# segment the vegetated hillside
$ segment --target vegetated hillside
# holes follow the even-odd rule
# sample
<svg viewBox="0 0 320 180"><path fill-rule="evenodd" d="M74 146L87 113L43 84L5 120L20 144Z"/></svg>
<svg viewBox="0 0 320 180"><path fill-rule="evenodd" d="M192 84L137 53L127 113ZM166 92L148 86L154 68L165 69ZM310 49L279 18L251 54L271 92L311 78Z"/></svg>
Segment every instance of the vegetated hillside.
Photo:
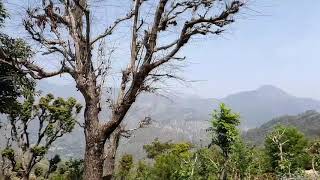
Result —
<svg viewBox="0 0 320 180"><path fill-rule="evenodd" d="M158 137L163 140L184 141L188 141L199 144L205 144L208 136L204 129L208 128L212 110L217 108L218 103L224 102L232 108L236 112L240 112L242 119L242 123L240 128L244 130L256 127L275 117L286 114L297 114L310 109L320 110L320 102L315 100L304 98L300 98L290 95L278 88L271 86L264 86L256 90L237 93L221 99L200 98L195 96L187 95L179 95L173 94L166 97L150 94L144 94L140 96L135 104L127 115L124 123L128 128L132 128L136 126L140 120L147 116L153 118L153 123L150 128L142 129L138 131L128 140L123 140L124 146L120 146L120 151L124 153L143 154L142 145L151 142L153 139ZM54 148L51 149L52 153L57 153L72 157L82 155L84 147L84 139L83 130L78 127L72 133L64 137L56 143ZM39 89L43 91L43 94L50 92L56 96L64 97L68 97L72 96L83 102L82 96L76 89L74 85L57 85L48 83L45 81L40 81L38 85ZM108 120L108 111L104 111L100 114L101 120ZM79 122L83 117L79 115Z"/></svg>
<svg viewBox="0 0 320 180"><path fill-rule="evenodd" d="M260 128L251 129L244 133L243 135L246 141L258 145L262 145L264 141L265 137L275 126L280 125L291 126L295 127L305 134L308 138L318 138L320 135L320 115L317 111L311 110L309 110L305 112L297 115L288 115L282 116L278 118L273 119L259 127Z"/></svg>

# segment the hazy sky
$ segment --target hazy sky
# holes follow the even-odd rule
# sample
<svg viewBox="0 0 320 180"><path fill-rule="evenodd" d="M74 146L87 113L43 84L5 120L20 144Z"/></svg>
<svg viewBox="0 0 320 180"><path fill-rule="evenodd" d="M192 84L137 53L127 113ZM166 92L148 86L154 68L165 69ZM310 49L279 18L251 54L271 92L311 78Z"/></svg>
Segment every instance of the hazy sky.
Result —
<svg viewBox="0 0 320 180"><path fill-rule="evenodd" d="M263 1L263 3L255 2L251 9L259 11L263 16L258 16L241 19L240 22L233 26L230 34L225 35L225 38L219 38L218 40L198 43L199 47L190 48L186 53L192 62L200 62L189 67L186 71L189 77L195 79L206 80L206 81L193 84L193 89L202 94L209 96L223 96L235 91L253 89L264 84L271 84L277 86L294 95L320 99L320 24L318 23L320 18L320 1L316 0L293 1L289 0L271 1Z"/></svg>
<svg viewBox="0 0 320 180"><path fill-rule="evenodd" d="M238 21L221 37L215 37L207 39L194 40L192 44L184 49L183 54L187 56L189 64L184 70L183 76L189 80L200 80L197 82L191 83L192 87L178 88L178 91L186 92L196 94L203 97L222 97L235 92L255 89L262 85L269 84L274 85L296 96L309 97L320 99L320 26L319 22L320 16L320 0L306 0L302 1L282 0L277 1L271 0L249 0L248 8L242 11ZM18 3L24 1L22 0L8 0L5 2ZM60 79L56 79L51 82L60 83L66 83ZM17 31L12 31L13 34L20 33Z"/></svg>

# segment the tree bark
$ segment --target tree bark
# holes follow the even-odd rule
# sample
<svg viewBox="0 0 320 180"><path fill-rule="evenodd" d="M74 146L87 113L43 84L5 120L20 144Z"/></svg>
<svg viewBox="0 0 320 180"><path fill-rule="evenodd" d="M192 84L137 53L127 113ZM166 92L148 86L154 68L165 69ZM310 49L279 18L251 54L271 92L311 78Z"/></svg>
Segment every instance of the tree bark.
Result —
<svg viewBox="0 0 320 180"><path fill-rule="evenodd" d="M99 133L90 132L92 133L87 133L86 138L85 158L85 167L84 179L87 180L102 180L103 170L103 151L104 143L102 139L100 138Z"/></svg>
<svg viewBox="0 0 320 180"><path fill-rule="evenodd" d="M96 146L92 147L88 147L88 145L86 145L85 160L85 168L84 179L87 180L102 180L103 170L103 148L103 144L97 144Z"/></svg>
<svg viewBox="0 0 320 180"><path fill-rule="evenodd" d="M107 141L105 145L104 165L103 179L106 180L112 180L114 176L115 163L116 153L118 147L121 134L121 126L119 126L112 134L108 140Z"/></svg>
<svg viewBox="0 0 320 180"><path fill-rule="evenodd" d="M96 87L94 86L88 86L87 92L83 93L86 101L86 106L84 114L86 128L84 130L86 143L85 152L85 159L84 157L85 162L84 169L85 167L84 178L86 180L102 180L103 170L103 161L104 139L99 122L98 116L100 111L99 106L99 97L94 92L96 91L89 91Z"/></svg>

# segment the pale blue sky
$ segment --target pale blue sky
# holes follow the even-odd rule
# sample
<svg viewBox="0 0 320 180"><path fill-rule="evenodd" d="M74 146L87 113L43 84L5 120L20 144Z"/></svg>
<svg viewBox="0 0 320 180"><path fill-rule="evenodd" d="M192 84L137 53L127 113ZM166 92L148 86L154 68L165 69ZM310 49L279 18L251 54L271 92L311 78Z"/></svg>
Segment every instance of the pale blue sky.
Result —
<svg viewBox="0 0 320 180"><path fill-rule="evenodd" d="M183 75L187 80L199 80L199 82L191 83L192 87L184 88L186 87L177 88L179 91L191 93L204 97L222 97L235 92L254 89L265 84L269 84L274 85L296 96L309 97L320 99L320 26L319 22L320 16L320 0L306 0L302 1L292 0L258 0L254 1L250 0L248 6L242 13L238 22L233 25L222 37L213 37L206 39L202 39L194 40L192 44L184 49L183 54L187 56L189 64L184 70ZM19 36L22 30L15 30L16 26L11 24L10 30L13 35ZM15 4L27 1L17 0L5 1ZM12 5L11 10L15 11L15 15L22 13L18 8L14 10ZM56 79L51 82L65 82L64 80Z"/></svg>
<svg viewBox="0 0 320 180"><path fill-rule="evenodd" d="M320 18L320 1L316 0L292 1L293 0L267 1L265 0L260 4L257 0L251 8L258 11L264 16L259 16L240 19L240 21L231 28L231 34L226 34L224 38L195 44L194 48L190 48L185 52L192 62L200 62L189 67L186 71L189 77L195 79L206 80L206 81L193 84L193 89L206 96L223 96L230 93L242 90L254 89L263 84L271 84L277 86L294 95L320 99L320 24L318 23ZM196 46L201 44L201 48Z"/></svg>

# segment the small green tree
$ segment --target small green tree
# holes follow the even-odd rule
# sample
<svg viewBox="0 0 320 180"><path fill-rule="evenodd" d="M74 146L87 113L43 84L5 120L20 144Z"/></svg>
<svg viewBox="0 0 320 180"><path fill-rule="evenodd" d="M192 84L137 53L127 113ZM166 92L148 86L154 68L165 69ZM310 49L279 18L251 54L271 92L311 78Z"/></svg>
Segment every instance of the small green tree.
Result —
<svg viewBox="0 0 320 180"><path fill-rule="evenodd" d="M59 155L55 155L54 157L49 160L49 166L47 171L44 177L47 179L48 179L50 174L56 171L58 167L58 163L62 160L61 159Z"/></svg>
<svg viewBox="0 0 320 180"><path fill-rule="evenodd" d="M277 126L272 132L267 135L265 142L265 146L266 152L269 157L271 165L272 171L277 173L279 176L283 177L290 176L295 173L302 169L307 165L309 161L309 157L306 151L308 142L302 133L293 127Z"/></svg>
<svg viewBox="0 0 320 180"><path fill-rule="evenodd" d="M174 144L176 143L165 142L163 143L156 139L152 143L148 145L144 145L144 149L146 152L148 157L154 160L153 166L146 168L146 166L141 166L139 170L139 179L173 179L171 180L180 179L187 179L194 174L192 171L194 168L194 164L191 164L192 162L193 153L190 151L193 146L189 143L180 143Z"/></svg>
<svg viewBox="0 0 320 180"><path fill-rule="evenodd" d="M184 178L185 180L189 176L191 171L188 166L189 165L192 154L190 150L192 146L188 143L179 143L177 144L173 144L171 148L167 151L166 152L155 157L155 162L152 170L152 174L154 177L154 179L172 179L172 180Z"/></svg>
<svg viewBox="0 0 320 180"><path fill-rule="evenodd" d="M42 167L36 167L34 171L34 173L37 178L38 179L43 176L44 171Z"/></svg>
<svg viewBox="0 0 320 180"><path fill-rule="evenodd" d="M195 153L193 160L195 163L195 172L194 179L204 180L213 179L217 179L220 169L220 165L224 163L224 161L223 157L217 148L202 148L198 150Z"/></svg>
<svg viewBox="0 0 320 180"><path fill-rule="evenodd" d="M143 161L139 161L137 165L135 176L135 179L138 180L146 180L150 179L151 175L151 167Z"/></svg>
<svg viewBox="0 0 320 180"><path fill-rule="evenodd" d="M268 179L268 173L267 175L269 168L270 170L270 163L267 155L264 149L260 149L260 148L255 147L251 149L250 150L252 154L251 155L252 161L249 167L248 166L249 176L246 178L250 179L253 177L255 177L257 179Z"/></svg>
<svg viewBox="0 0 320 180"><path fill-rule="evenodd" d="M252 153L251 149L247 147L247 146L244 142L240 141L239 140L236 144L235 142L233 149L230 159L231 168L232 168L234 172L233 173L234 177L238 179L243 179L246 177L250 176L250 170L252 163L253 160Z"/></svg>
<svg viewBox="0 0 320 180"><path fill-rule="evenodd" d="M64 162L60 162L56 171L52 172L52 173L49 177L50 180L81 180L83 179L84 165L84 161L81 159L69 159L69 160Z"/></svg>
<svg viewBox="0 0 320 180"><path fill-rule="evenodd" d="M133 166L133 156L129 154L126 154L122 156L119 162L118 171L118 178L116 179L125 180L129 175L129 173Z"/></svg>
<svg viewBox="0 0 320 180"><path fill-rule="evenodd" d="M72 131L76 123L76 116L81 110L81 106L73 97L66 100L62 98L54 98L54 96L50 94L40 98L38 103L35 103L35 98L31 93L21 104L19 109L12 109L8 117L8 123L7 125L11 135L7 140L7 146L2 152L2 156L5 160L6 166L2 167L10 174L14 173L21 178L28 179L31 171L36 164L41 161L52 145L57 139ZM30 138L30 130L37 132L35 137ZM37 125L38 129L33 128L30 124Z"/></svg>
<svg viewBox="0 0 320 180"><path fill-rule="evenodd" d="M83 178L84 166L84 162L81 158L80 160L75 159L71 159L65 163L67 168L66 174L66 178L64 179L71 180L82 180Z"/></svg>
<svg viewBox="0 0 320 180"><path fill-rule="evenodd" d="M207 131L211 132L212 137L211 142L209 146L216 145L220 148L225 159L224 163L222 166L221 176L220 179L227 179L227 176L226 165L229 160L230 156L230 154L235 143L239 141L240 136L237 127L240 123L240 115L231 111L232 110L225 105L224 103L220 104L220 109L214 111L212 115L211 126Z"/></svg>
<svg viewBox="0 0 320 180"><path fill-rule="evenodd" d="M1 32L1 29L5 20L8 16L8 15L3 5L2 1L0 1L0 112L5 114L10 113L12 109L16 109L19 105L18 98L26 95L29 91L34 89L34 84L33 80L27 77L23 70L16 68L12 63L17 59L26 59L31 57L32 53L31 49L24 41L20 39L16 39L12 38Z"/></svg>
<svg viewBox="0 0 320 180"><path fill-rule="evenodd" d="M143 148L147 154L147 157L152 159L159 155L164 153L169 150L174 146L174 144L169 142L163 142L165 143L160 142L158 138L157 138L150 144L144 145Z"/></svg>

